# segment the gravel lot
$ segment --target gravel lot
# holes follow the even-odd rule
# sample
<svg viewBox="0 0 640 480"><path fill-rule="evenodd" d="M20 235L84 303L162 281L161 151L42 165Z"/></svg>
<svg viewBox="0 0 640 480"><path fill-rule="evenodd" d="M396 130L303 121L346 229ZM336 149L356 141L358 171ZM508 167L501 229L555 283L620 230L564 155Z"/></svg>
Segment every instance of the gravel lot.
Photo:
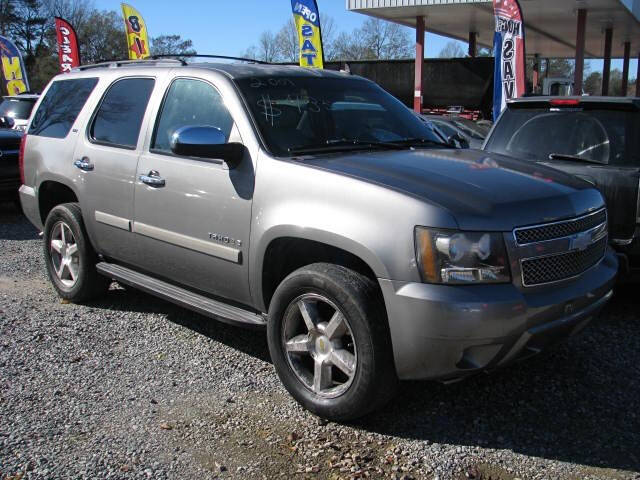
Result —
<svg viewBox="0 0 640 480"><path fill-rule="evenodd" d="M0 205L0 479L99 478L346 478L533 479L640 479L640 304L631 287L621 289L603 315L580 336L544 355L500 372L448 386L427 382L403 384L394 404L352 425L327 424L302 410L280 385L269 359L265 335L220 324L144 294L114 286L102 301L84 306L61 304L46 280L37 231L9 205Z"/></svg>

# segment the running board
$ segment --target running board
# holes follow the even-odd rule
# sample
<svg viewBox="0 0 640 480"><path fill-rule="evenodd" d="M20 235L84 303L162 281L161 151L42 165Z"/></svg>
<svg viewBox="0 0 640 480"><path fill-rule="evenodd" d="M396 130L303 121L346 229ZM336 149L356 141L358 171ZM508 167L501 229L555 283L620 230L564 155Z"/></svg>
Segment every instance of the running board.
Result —
<svg viewBox="0 0 640 480"><path fill-rule="evenodd" d="M98 273L135 288L206 316L234 325L243 326L264 327L266 323L265 317L259 314L215 300L168 283L119 265L104 262L100 262L96 266Z"/></svg>

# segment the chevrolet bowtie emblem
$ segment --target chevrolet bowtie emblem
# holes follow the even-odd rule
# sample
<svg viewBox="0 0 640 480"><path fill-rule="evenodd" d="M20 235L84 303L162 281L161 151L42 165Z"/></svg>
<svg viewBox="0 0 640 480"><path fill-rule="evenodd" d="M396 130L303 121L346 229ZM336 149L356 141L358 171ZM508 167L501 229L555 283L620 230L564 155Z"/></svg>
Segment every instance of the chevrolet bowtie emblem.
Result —
<svg viewBox="0 0 640 480"><path fill-rule="evenodd" d="M571 251L575 250L582 251L588 248L593 242L593 237L591 232L584 232L579 234L573 235L570 239L570 249Z"/></svg>

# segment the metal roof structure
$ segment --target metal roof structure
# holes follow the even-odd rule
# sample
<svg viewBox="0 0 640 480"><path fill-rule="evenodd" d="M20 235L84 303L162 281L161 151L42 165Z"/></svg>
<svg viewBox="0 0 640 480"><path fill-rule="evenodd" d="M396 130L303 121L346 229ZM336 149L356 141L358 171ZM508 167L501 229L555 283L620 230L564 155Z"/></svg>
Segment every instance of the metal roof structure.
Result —
<svg viewBox="0 0 640 480"><path fill-rule="evenodd" d="M585 58L604 58L605 29L612 28L612 58L622 58L624 54L624 42L630 42L631 52L640 52L640 0L520 0L525 25L527 54L538 54L542 57L563 58L572 58L576 56L577 9L587 10L585 41ZM495 21L494 21L492 0L345 0L348 10L379 18L412 27L416 26L416 17L425 17L425 27L427 31L468 42L470 32L476 32L478 45L488 47L492 45Z"/></svg>

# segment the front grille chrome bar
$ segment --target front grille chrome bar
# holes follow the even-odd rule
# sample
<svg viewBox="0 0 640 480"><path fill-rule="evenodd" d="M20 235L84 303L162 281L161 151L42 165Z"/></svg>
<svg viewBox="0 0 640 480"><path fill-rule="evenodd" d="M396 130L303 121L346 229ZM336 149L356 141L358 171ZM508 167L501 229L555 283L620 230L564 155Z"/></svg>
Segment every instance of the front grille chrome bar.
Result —
<svg viewBox="0 0 640 480"><path fill-rule="evenodd" d="M525 227L521 227L514 229L514 237L517 245L521 246L569 237L577 233L580 233L603 224L607 221L607 212L605 207L595 212L572 219Z"/></svg>

